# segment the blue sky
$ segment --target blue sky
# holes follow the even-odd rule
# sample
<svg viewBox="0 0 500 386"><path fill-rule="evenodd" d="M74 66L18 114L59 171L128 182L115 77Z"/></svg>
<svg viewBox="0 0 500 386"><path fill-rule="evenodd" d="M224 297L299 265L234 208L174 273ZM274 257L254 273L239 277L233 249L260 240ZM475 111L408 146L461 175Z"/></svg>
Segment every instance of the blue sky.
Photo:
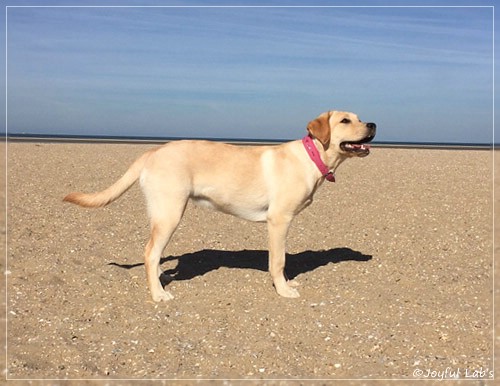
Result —
<svg viewBox="0 0 500 386"><path fill-rule="evenodd" d="M308 121L324 111L332 109L355 111L363 120L376 122L379 128L377 141L467 142L491 143L493 134L493 7L291 7L219 8L181 7L194 2L151 2L147 4L181 5L175 8L115 7L13 7L9 5L113 5L146 4L142 2L7 1L7 94L7 128L9 133L85 134L98 135L296 139L303 135ZM346 2L324 1L313 4L338 5ZM242 4L237 2L203 2L202 4ZM402 0L379 4L407 5ZM462 2L440 2L446 5L458 5ZM274 1L253 4L279 4ZM473 5L494 4L480 1ZM285 4L308 4L290 1Z"/></svg>

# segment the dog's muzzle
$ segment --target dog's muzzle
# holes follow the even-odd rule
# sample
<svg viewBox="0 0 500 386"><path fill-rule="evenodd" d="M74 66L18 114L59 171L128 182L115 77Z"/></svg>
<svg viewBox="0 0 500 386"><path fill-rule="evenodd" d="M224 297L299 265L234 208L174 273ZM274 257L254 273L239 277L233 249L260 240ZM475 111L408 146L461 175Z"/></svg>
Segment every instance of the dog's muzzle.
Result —
<svg viewBox="0 0 500 386"><path fill-rule="evenodd" d="M376 123L365 123L368 130L368 135L364 138L358 141L341 142L340 147L343 151L358 157L363 157L367 156L370 152L370 145L366 144L373 140L376 134Z"/></svg>

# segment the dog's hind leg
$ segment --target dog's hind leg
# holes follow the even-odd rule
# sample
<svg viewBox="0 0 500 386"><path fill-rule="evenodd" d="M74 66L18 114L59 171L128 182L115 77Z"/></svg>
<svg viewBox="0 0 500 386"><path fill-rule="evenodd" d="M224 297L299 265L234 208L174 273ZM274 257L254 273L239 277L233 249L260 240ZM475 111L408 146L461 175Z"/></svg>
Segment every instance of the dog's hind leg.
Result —
<svg viewBox="0 0 500 386"><path fill-rule="evenodd" d="M176 200L176 205L169 205L168 211L163 208L150 208L151 224L151 236L145 250L145 265L147 278L149 287L153 300L157 302L162 301L167 301L173 299L173 295L169 291L165 291L162 286L160 279L161 272L160 263L160 259L164 249L168 243L183 215L188 198ZM167 196L165 200L169 199Z"/></svg>

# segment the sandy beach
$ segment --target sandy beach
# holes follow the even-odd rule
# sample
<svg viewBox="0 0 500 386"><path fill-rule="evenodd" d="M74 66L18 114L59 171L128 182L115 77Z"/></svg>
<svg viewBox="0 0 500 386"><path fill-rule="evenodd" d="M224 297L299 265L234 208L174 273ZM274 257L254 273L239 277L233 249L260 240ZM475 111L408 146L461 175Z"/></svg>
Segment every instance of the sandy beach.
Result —
<svg viewBox="0 0 500 386"><path fill-rule="evenodd" d="M448 378L490 379L493 371L493 152L486 150L374 149L368 158L348 160L337 170L337 183L325 183L316 194L314 203L295 219L288 237L287 275L301 282L299 299L284 299L275 294L267 268L267 237L265 224L253 223L189 205L184 218L164 254L162 268L175 278L168 286L176 299L160 304L150 301L141 254L150 233L143 197L137 184L116 202L103 209L85 209L61 202L69 191L96 191L107 187L118 178L135 158L153 146L145 144L49 143L9 142L7 147L7 265L3 267L7 280L7 378L15 379L269 379L280 385L283 379L322 379L319 385L335 379L400 379L404 380ZM2 222L2 238L6 227Z"/></svg>

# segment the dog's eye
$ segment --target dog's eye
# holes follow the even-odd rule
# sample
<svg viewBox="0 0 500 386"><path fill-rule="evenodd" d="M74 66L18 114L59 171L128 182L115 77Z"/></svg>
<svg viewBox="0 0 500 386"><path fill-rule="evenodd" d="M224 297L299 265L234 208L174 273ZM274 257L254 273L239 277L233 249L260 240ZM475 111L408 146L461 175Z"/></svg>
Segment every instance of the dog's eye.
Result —
<svg viewBox="0 0 500 386"><path fill-rule="evenodd" d="M351 123L351 120L347 118L345 118L339 123L347 124Z"/></svg>

